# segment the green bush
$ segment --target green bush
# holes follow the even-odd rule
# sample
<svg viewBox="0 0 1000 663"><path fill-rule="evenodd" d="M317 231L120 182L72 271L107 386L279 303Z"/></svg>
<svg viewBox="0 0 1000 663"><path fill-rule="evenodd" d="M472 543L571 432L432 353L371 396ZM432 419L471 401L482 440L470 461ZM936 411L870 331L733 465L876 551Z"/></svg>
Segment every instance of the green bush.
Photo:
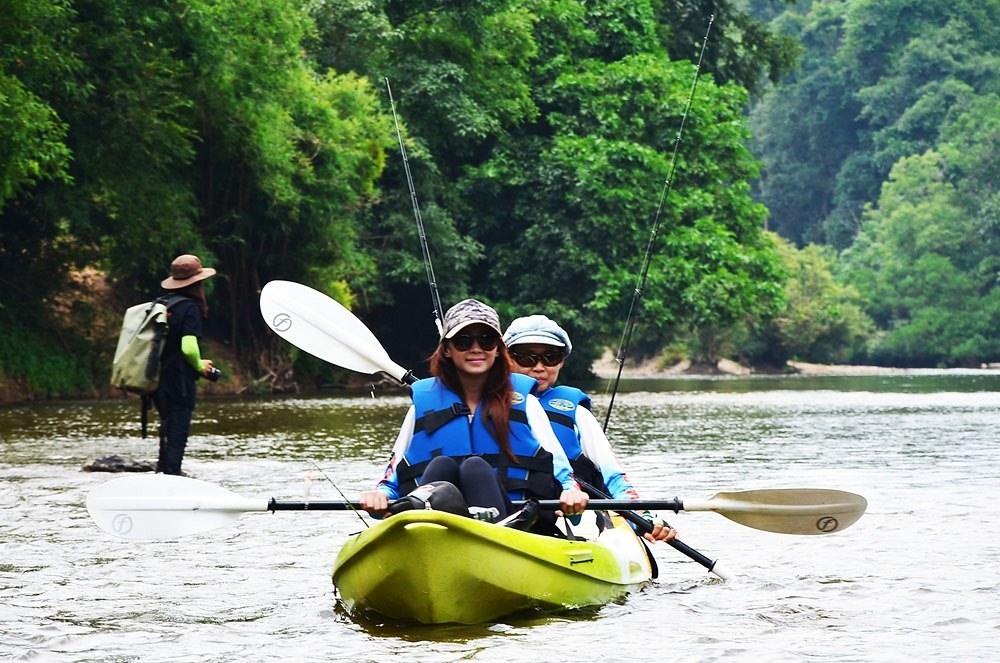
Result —
<svg viewBox="0 0 1000 663"><path fill-rule="evenodd" d="M49 338L38 329L31 329L21 324L0 319L0 379L23 381L30 393L25 396L51 397L77 396L94 389L94 383L92 371L93 355L83 342L74 344L77 348L68 348L57 340Z"/></svg>
<svg viewBox="0 0 1000 663"><path fill-rule="evenodd" d="M772 235L788 279L784 287L784 306L774 317L748 329L745 337L736 342L741 355L754 362L781 366L789 359L826 363L850 361L860 355L873 330L873 323L862 309L862 301L856 288L839 283L832 273L837 258L830 248L812 244L800 249L776 235Z"/></svg>

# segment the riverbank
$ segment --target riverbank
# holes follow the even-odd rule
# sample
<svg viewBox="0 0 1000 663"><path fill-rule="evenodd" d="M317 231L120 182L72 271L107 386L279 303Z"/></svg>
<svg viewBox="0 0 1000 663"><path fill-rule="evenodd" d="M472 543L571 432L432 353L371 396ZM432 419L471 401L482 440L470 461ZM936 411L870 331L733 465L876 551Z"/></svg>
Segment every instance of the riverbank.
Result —
<svg viewBox="0 0 1000 663"><path fill-rule="evenodd" d="M749 367L727 359L720 360L716 365L694 364L687 359L665 367L657 357L637 363L626 363L621 377L631 379L664 379L682 377L767 375L781 374L811 376L866 376L889 375L968 374L1000 374L1000 363L985 364L978 368L901 368L867 365L819 364L789 360L782 369ZM619 369L612 353L607 352L592 365L592 370L600 379L614 379Z"/></svg>
<svg viewBox="0 0 1000 663"><path fill-rule="evenodd" d="M724 358L714 365L694 364L687 359L665 367L654 358L637 363L628 361L621 376L626 379L657 379L711 377L744 377L756 375L849 376L971 374L1000 375L1000 363L985 364L980 368L901 368L865 365L824 364L790 361L781 369L746 366ZM261 378L253 378L246 367L241 366L231 351L223 344L207 341L206 346L223 370L224 378L218 382L199 381L199 395L213 397L276 393L308 393L319 388L300 390L291 375L291 366L285 366L280 372L271 372ZM125 400L133 397L106 386L74 393L52 395L30 389L23 380L12 379L0 374L0 406L31 402L67 400ZM611 352L607 352L592 365L592 372L600 379L607 380L614 379L618 368ZM341 385L349 389L357 389L367 386L371 381L370 377L353 374Z"/></svg>

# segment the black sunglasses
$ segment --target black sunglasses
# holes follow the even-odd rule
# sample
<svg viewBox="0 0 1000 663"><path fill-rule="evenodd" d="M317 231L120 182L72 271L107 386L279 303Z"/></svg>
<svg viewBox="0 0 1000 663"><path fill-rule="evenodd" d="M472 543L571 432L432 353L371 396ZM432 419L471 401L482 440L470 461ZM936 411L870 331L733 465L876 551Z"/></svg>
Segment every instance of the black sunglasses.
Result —
<svg viewBox="0 0 1000 663"><path fill-rule="evenodd" d="M519 365L526 368L533 368L540 360L544 366L549 367L557 366L564 360L565 356L563 349L553 349L540 353L536 353L523 350L510 349L509 353L512 359Z"/></svg>
<svg viewBox="0 0 1000 663"><path fill-rule="evenodd" d="M463 352L470 350L475 342L478 344L479 348L485 351L492 351L499 345L500 337L496 332L481 332L477 334L460 333L449 339L452 346L457 350Z"/></svg>

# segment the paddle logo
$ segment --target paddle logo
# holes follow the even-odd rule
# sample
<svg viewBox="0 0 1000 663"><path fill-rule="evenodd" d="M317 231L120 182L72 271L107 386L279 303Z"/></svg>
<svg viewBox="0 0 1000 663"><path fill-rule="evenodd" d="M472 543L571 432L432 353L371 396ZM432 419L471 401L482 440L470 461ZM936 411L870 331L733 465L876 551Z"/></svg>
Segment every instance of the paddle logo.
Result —
<svg viewBox="0 0 1000 663"><path fill-rule="evenodd" d="M520 393L515 391L512 395L512 405L517 405L521 404L525 402L525 397Z"/></svg>
<svg viewBox="0 0 1000 663"><path fill-rule="evenodd" d="M273 329L278 332L285 332L289 330L292 325L292 320L291 316L285 313L279 313L273 318L272 325Z"/></svg>
<svg viewBox="0 0 1000 663"><path fill-rule="evenodd" d="M832 516L823 516L816 523L817 529L822 532L827 533L835 531L839 526L838 520Z"/></svg>
<svg viewBox="0 0 1000 663"><path fill-rule="evenodd" d="M132 517L126 513L120 513L113 517L111 525L114 534L121 536L127 536L133 529L134 525Z"/></svg>
<svg viewBox="0 0 1000 663"><path fill-rule="evenodd" d="M567 412L574 411L576 407L574 403L570 401L565 399L552 399L549 403L550 406L555 409Z"/></svg>

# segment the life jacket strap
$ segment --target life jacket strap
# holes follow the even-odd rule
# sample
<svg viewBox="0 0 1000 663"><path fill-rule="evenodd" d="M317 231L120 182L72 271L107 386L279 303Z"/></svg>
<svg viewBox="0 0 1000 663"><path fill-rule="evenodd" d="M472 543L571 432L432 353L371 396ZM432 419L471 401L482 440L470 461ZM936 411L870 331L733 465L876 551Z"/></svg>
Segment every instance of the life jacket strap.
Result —
<svg viewBox="0 0 1000 663"><path fill-rule="evenodd" d="M558 495L561 489L553 476L552 454L545 450L540 448L535 456L515 455L515 465L511 465L509 457L502 453L485 455L484 459L498 470L498 477L505 490L512 492L522 491L526 498L550 499ZM510 477L509 469L527 470L527 478Z"/></svg>
<svg viewBox="0 0 1000 663"><path fill-rule="evenodd" d="M456 402L447 408L439 410L431 411L416 419L414 426L414 432L425 431L429 434L431 434L454 419L460 416L467 416L472 413L465 403Z"/></svg>
<svg viewBox="0 0 1000 663"><path fill-rule="evenodd" d="M515 455L515 463L514 467L525 470L529 472L545 472L552 475L552 463L551 454L543 450L540 451L544 452L539 455L533 456ZM485 454L482 456L492 467L505 469L511 467L510 460L507 455L501 452L494 454Z"/></svg>
<svg viewBox="0 0 1000 663"><path fill-rule="evenodd" d="M546 410L546 414L550 422L558 424L572 429L575 425L575 419L568 415L548 410Z"/></svg>
<svg viewBox="0 0 1000 663"><path fill-rule="evenodd" d="M424 472L430 461L442 454L442 448L432 450L430 459L418 463L410 464L404 457L399 463L396 469L398 481L401 489L407 489L406 492L416 487L416 479L420 477ZM455 457L456 462L460 464L467 456Z"/></svg>

